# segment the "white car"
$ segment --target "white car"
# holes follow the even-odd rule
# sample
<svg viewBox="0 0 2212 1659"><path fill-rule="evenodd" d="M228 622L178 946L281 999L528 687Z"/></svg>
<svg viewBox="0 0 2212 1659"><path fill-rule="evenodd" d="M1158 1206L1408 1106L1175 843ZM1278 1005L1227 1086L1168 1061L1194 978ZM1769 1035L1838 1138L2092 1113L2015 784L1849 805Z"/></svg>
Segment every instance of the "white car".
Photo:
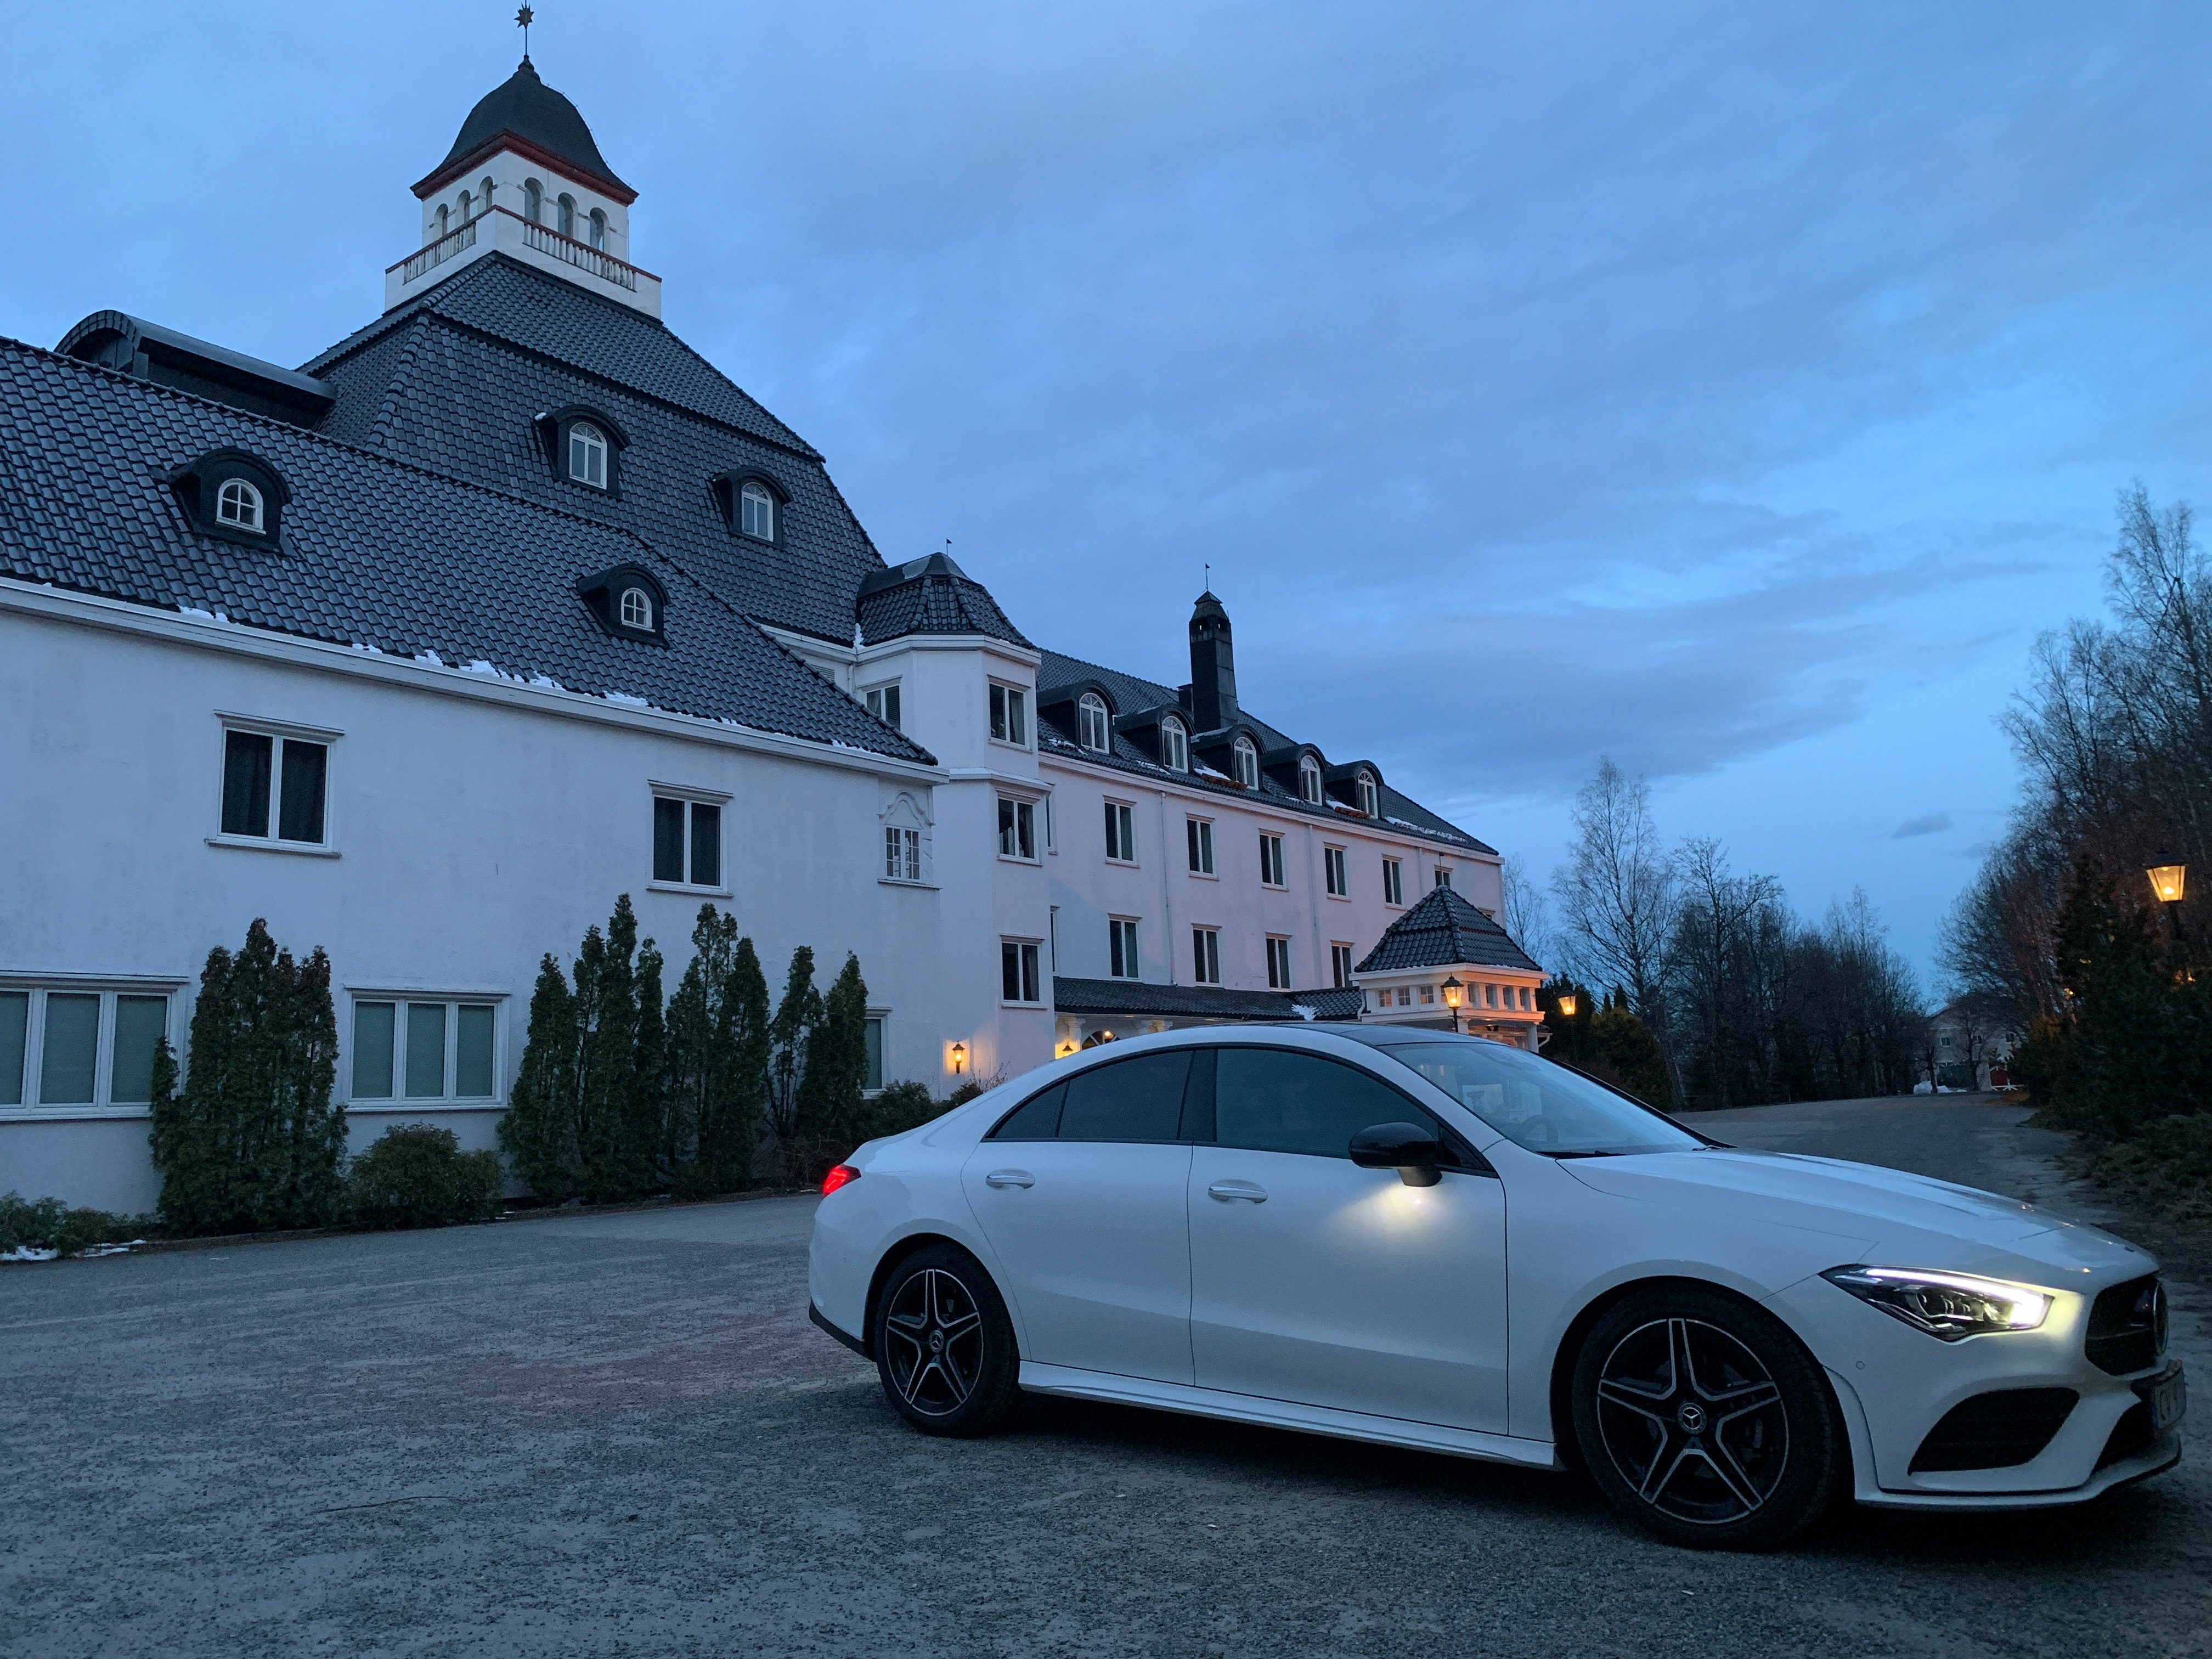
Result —
<svg viewBox="0 0 2212 1659"><path fill-rule="evenodd" d="M1790 1536L1842 1491L1870 1505L1966 1510L2075 1504L2178 1462L2184 1396L2179 1364L2165 1363L2166 1308L2154 1261L2126 1243L2020 1202L1881 1168L1726 1147L1576 1072L1492 1042L1404 1028L1312 1024L1188 1030L1114 1043L1043 1066L911 1132L863 1146L825 1180L810 1246L813 1320L877 1365L890 1405L925 1432L974 1435L994 1425L1022 1390L1137 1405L1547 1468L1586 1468L1616 1505L1663 1536L1687 1545L1757 1548Z"/></svg>

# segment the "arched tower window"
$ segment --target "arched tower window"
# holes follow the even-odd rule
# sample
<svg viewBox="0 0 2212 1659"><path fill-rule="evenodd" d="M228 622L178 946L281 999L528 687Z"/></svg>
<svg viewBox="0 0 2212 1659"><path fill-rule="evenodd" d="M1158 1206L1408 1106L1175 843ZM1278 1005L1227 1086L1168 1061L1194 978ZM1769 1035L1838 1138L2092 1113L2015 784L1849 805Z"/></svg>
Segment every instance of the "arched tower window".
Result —
<svg viewBox="0 0 2212 1659"><path fill-rule="evenodd" d="M459 217L461 223L465 225L473 216L473 198L471 192L465 190L460 194L458 204Z"/></svg>
<svg viewBox="0 0 2212 1659"><path fill-rule="evenodd" d="M495 185L491 178L488 175L481 181L477 210L480 214L489 212L493 205Z"/></svg>
<svg viewBox="0 0 2212 1659"><path fill-rule="evenodd" d="M605 215L602 210L593 209L589 216L589 244L592 248L604 251L606 245L607 222Z"/></svg>
<svg viewBox="0 0 2212 1659"><path fill-rule="evenodd" d="M1321 767L1310 756L1301 759L1298 772L1300 797L1308 804L1319 805L1322 799L1322 781Z"/></svg>
<svg viewBox="0 0 2212 1659"><path fill-rule="evenodd" d="M556 230L562 235L574 237L575 230L576 204L573 197L564 192L557 198Z"/></svg>
<svg viewBox="0 0 2212 1659"><path fill-rule="evenodd" d="M1233 767L1235 781L1247 789L1256 790L1259 786L1257 756L1256 750L1249 739L1240 737L1236 742L1233 751Z"/></svg>
<svg viewBox="0 0 2212 1659"><path fill-rule="evenodd" d="M1098 752L1109 750L1108 712L1104 700L1094 693L1085 693L1080 699L1079 706L1079 739L1083 747Z"/></svg>
<svg viewBox="0 0 2212 1659"><path fill-rule="evenodd" d="M538 180L532 179L526 181L524 186L526 219L533 223L542 223L544 216L544 196L543 188Z"/></svg>
<svg viewBox="0 0 2212 1659"><path fill-rule="evenodd" d="M1161 727L1161 746L1163 763L1170 769L1179 772L1187 772L1188 769L1188 735L1180 720L1170 719L1163 721Z"/></svg>
<svg viewBox="0 0 2212 1659"><path fill-rule="evenodd" d="M449 232L449 210L441 204L436 210L434 223L436 239L442 240Z"/></svg>
<svg viewBox="0 0 2212 1659"><path fill-rule="evenodd" d="M775 502L768 489L758 483L746 483L740 491L740 530L745 536L772 543L775 539Z"/></svg>
<svg viewBox="0 0 2212 1659"><path fill-rule="evenodd" d="M572 479L604 490L607 484L607 440L598 426L579 421L570 428L568 451L568 476Z"/></svg>

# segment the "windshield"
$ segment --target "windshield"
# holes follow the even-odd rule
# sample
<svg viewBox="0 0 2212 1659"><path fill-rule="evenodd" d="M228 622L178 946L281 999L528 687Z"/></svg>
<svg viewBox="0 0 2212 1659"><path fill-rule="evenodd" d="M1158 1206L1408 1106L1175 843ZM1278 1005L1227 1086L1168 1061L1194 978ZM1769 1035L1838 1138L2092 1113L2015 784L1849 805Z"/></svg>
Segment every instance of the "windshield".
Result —
<svg viewBox="0 0 2212 1659"><path fill-rule="evenodd" d="M1411 1068L1520 1146L1550 1156L1575 1156L1686 1150L1702 1146L1700 1139L1648 1108L1540 1057L1484 1039L1450 1042L1392 1044L1382 1051Z"/></svg>

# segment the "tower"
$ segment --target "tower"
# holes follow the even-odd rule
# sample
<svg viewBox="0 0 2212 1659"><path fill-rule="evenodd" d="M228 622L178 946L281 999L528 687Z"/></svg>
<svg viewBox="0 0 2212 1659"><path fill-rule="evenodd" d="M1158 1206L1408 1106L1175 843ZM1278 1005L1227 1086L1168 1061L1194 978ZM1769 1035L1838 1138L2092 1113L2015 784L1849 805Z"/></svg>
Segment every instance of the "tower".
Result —
<svg viewBox="0 0 2212 1659"><path fill-rule="evenodd" d="M1237 708L1231 624L1221 602L1208 590L1197 600L1189 623L1191 674L1191 714L1200 732L1219 731L1237 719Z"/></svg>

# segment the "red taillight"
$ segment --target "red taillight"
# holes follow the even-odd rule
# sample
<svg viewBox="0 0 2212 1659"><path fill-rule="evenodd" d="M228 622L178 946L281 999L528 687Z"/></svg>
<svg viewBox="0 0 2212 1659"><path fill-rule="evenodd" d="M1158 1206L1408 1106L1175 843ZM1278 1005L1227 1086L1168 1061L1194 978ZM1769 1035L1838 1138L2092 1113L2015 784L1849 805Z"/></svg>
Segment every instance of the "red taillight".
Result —
<svg viewBox="0 0 2212 1659"><path fill-rule="evenodd" d="M820 1189L823 1195L826 1196L860 1177L862 1171L850 1165L841 1164L830 1169L824 1176Z"/></svg>

